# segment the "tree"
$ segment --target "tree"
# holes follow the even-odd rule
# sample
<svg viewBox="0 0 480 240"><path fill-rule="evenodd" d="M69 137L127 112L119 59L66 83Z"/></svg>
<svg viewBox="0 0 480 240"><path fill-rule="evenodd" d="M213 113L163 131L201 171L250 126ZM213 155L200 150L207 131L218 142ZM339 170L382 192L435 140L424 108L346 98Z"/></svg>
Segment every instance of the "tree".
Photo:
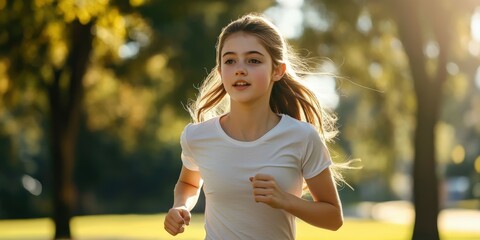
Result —
<svg viewBox="0 0 480 240"><path fill-rule="evenodd" d="M410 158L408 148L401 149L393 139L406 134L394 130L403 124L395 124L401 119L408 123L409 116L415 116L413 140L413 199L415 210L415 224L412 239L439 239L437 220L440 207L439 174L436 145L438 141L439 121L459 121L445 114L444 100L451 98L452 91L444 88L445 83L452 84L460 84L458 69L448 72L446 68L455 69L456 63L461 63L467 75L466 86L472 86L474 71L471 67L471 62L478 64L478 55L466 49L466 42L471 38L466 31L472 11L479 4L474 1L466 1L459 4L453 1L368 1L361 3L353 1L311 1L307 3L314 5L327 24L319 35L322 40L321 55L332 57L334 61L343 63L340 73L363 85L381 90L386 101L390 101L400 93L403 100L392 112L388 103L369 103L368 106L378 106L378 111L370 111L370 118L382 121L386 118L388 125L375 128L367 128L371 123L361 120L364 115L350 108L344 109L345 103L338 108L340 113L354 112L352 119L361 124L350 122L341 125L352 126L362 139L354 140L347 146L355 151L355 147L364 143L372 145L365 148L380 149L381 153L390 144L396 150L387 153L388 159L401 160L405 157ZM394 54L399 48L384 48L384 44L401 46L402 55ZM389 134L379 140L371 140L372 136L378 138L378 131L385 131ZM411 80L413 96L409 89L404 87L405 80ZM358 150L356 156L383 160L375 156L358 154ZM408 107L412 95L414 100L414 108ZM305 32L314 36L319 30ZM463 91L465 95L473 96L472 92ZM372 101L371 96L361 96ZM354 101L365 101L356 97ZM389 85L394 88L384 88ZM405 140L400 143L405 146ZM410 76L402 73L409 72ZM394 43L398 39L400 44Z"/></svg>
<svg viewBox="0 0 480 240"><path fill-rule="evenodd" d="M414 82L417 107L416 128L414 142L413 191L413 200L415 208L415 222L412 239L439 239L437 220L440 207L439 200L439 182L437 178L437 172L435 142L435 126L439 119L440 114L443 85L447 77L447 72L446 68L449 52L451 21L450 16L447 12L447 3L440 4L430 1L394 1L398 22L399 36L403 44L405 52L408 57L413 81ZM423 46L428 38L438 44L439 53L435 70L433 74L429 73L427 66L428 59L423 53Z"/></svg>
<svg viewBox="0 0 480 240"><path fill-rule="evenodd" d="M7 20L1 23L9 25L14 21L23 26L33 27L28 29L15 26L7 28L7 39L6 46L2 50L3 54L7 53L14 65L9 71L9 76L24 75L11 84L14 86L10 88L10 107L18 104L13 97L17 94L11 90L16 89L20 91L33 85L44 92L49 104L43 105L39 104L35 107L48 107L49 118L50 140L50 148L52 163L53 181L54 185L53 204L54 210L53 219L56 225L55 238L67 238L71 236L69 224L76 197L73 181L73 167L75 160L75 150L83 91L83 78L86 72L92 47L92 28L94 21L87 20L81 23L79 19L67 21L63 27L70 30L63 38L71 40L63 42L70 45L69 51L56 62L50 50L55 47L55 39L47 34L49 24L55 24L59 19L54 13L54 9L47 6L37 6L31 3L9 2L5 11L9 11ZM40 67L49 73L37 76L36 67ZM41 9L43 15L35 11L37 7ZM21 17L26 15L33 17L25 19ZM40 20L33 18L38 16Z"/></svg>
<svg viewBox="0 0 480 240"><path fill-rule="evenodd" d="M474 74L470 67L468 62L478 62L478 58L464 54L458 54L461 45L463 29L465 23L469 24L469 18L463 17L472 15L471 10L479 5L474 1L468 1L458 4L453 1L395 1L392 5L397 21L399 35L409 60L410 70L414 84L417 105L416 116L416 128L414 142L415 151L413 173L413 200L416 214L412 239L439 239L437 220L439 211L441 207L441 194L439 190L440 182L438 178L438 146L437 127L442 117L442 109L446 108L444 103L451 92L444 88L449 79L455 80L449 74L448 67L456 62L464 63L461 65L470 76L469 82L473 85ZM434 43L439 51L433 59L423 52L424 46ZM457 107L461 107L459 101Z"/></svg>
<svg viewBox="0 0 480 240"><path fill-rule="evenodd" d="M71 47L64 67L55 71L53 82L47 86L50 111L50 128L51 148L53 167L54 196L53 197L54 215L53 219L56 226L55 239L71 238L70 223L71 213L74 207L76 196L73 180L73 174L75 158L75 150L80 118L83 93L83 79L86 72L92 48L92 32L93 20L85 24L81 24L78 20L71 23L69 29L71 29L71 45L76 47ZM60 88L62 78L68 78L67 94Z"/></svg>
<svg viewBox="0 0 480 240"><path fill-rule="evenodd" d="M21 123L20 119L36 115L36 121L46 121L49 131L45 138L49 140L53 179L53 217L55 224L55 238L71 238L69 221L78 203L74 174L77 140L80 124L94 131L107 131L123 140L125 152L134 152L140 137L153 137L154 142L149 146L164 144L179 134L178 129L188 119L179 117L181 110L170 105L192 94L190 78L200 80L204 77L202 69L204 63L201 58L204 54L187 58L184 49L202 52L208 48L195 46L191 41L202 42L188 35L195 30L200 34L206 34L212 56L215 39L221 25L229 21L231 17L248 8L253 9L265 7L269 2L257 3L253 1L239 2L182 1L178 2L152 1L148 3L141 1L92 1L80 2L62 0L58 1L9 1L0 5L0 25L2 30L0 34L0 66L7 69L6 73L0 72L0 95L2 99L0 106L0 117L12 113L12 122L26 128L32 127ZM195 63L185 68L184 62ZM14 136L17 132L10 132L8 136ZM194 64L198 69L192 70Z"/></svg>
<svg viewBox="0 0 480 240"><path fill-rule="evenodd" d="M69 1L49 2L22 2L16 1L7 3L2 12L3 40L4 44L1 50L2 56L9 56L4 62L12 66L8 71L9 80L6 91L4 106L14 112L17 108L25 106L29 110L22 114L16 114L15 118L20 119L36 110L48 115L43 117L48 121L50 151L52 164L53 181L53 218L55 225L55 239L71 238L71 234L69 222L76 205L77 196L73 179L77 142L77 136L82 113L84 89L84 77L88 70L93 48L94 32L94 26L98 28L103 26L95 23L97 18L104 19L117 12L117 8L102 1L98 2L89 2L80 7ZM28 102L22 102L21 97L23 91L29 91L36 95Z"/></svg>

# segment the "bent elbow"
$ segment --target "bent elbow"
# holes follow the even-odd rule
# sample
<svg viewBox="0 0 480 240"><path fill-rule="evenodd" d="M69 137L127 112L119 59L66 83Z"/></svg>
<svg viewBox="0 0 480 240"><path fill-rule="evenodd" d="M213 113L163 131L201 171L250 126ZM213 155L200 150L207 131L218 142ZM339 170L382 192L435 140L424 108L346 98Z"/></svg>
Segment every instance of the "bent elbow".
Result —
<svg viewBox="0 0 480 240"><path fill-rule="evenodd" d="M334 219L334 220L331 221L331 224L328 229L332 231L336 231L340 229L343 225L344 221L343 222L343 218L344 217L340 216L339 217Z"/></svg>
<svg viewBox="0 0 480 240"><path fill-rule="evenodd" d="M335 220L332 222L334 223L331 230L334 231L336 231L340 229L343 225L344 221L342 208L340 207L339 206L338 211L336 214Z"/></svg>
<svg viewBox="0 0 480 240"><path fill-rule="evenodd" d="M337 222L333 225L331 230L334 231L336 231L340 229L343 225L343 218L341 218L337 221L335 221Z"/></svg>

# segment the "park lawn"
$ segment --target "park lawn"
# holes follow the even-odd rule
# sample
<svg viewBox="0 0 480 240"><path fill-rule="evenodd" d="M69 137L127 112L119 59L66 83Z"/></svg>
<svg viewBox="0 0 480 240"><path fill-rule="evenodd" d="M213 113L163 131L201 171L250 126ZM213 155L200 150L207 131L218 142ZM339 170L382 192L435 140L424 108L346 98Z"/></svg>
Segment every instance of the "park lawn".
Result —
<svg viewBox="0 0 480 240"><path fill-rule="evenodd" d="M191 224L187 228L185 233L181 234L174 238L166 233L163 229L163 222L164 214L157 214L155 215L115 215L83 216L73 218L71 224L73 236L78 240L87 239L164 239L197 240L203 239L204 235L203 224L203 214L197 214L193 215ZM299 220L297 226L297 240L319 239L338 240L352 239L357 240L405 240L410 239L411 233L411 225L396 224L365 220L346 219L343 227L338 232L333 232L316 228L309 225ZM0 220L0 239L10 239L14 240L27 239L37 240L50 239L53 235L53 222L49 219L29 219L27 220ZM442 236L442 240L467 240L480 239L480 233L441 231Z"/></svg>

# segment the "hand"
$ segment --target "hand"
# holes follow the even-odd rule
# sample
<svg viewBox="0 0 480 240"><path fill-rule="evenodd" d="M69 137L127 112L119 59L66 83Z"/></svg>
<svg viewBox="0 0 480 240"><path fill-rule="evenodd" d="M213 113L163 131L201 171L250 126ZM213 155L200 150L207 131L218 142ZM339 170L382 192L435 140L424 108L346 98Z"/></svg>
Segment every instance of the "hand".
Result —
<svg viewBox="0 0 480 240"><path fill-rule="evenodd" d="M259 173L253 177L249 177L252 184L253 189L254 201L264 203L273 208L282 209L287 209L289 202L289 198L291 195L281 190L277 184L274 177L270 175L264 174Z"/></svg>
<svg viewBox="0 0 480 240"><path fill-rule="evenodd" d="M189 211L188 211L186 207L177 207L175 208L171 208L165 218L164 225L164 229L170 234L174 236L185 231L185 226L188 226L191 219L191 215Z"/></svg>

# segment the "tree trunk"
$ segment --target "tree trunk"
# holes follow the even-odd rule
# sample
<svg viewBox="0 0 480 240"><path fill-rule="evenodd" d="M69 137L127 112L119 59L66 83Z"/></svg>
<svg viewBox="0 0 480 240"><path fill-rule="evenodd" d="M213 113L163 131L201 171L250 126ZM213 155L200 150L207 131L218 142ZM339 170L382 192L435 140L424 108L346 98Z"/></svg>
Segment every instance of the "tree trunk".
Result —
<svg viewBox="0 0 480 240"><path fill-rule="evenodd" d="M404 47L405 52L408 58L414 84L415 93L417 100L417 106L416 127L414 141L413 188L413 200L415 211L415 220L412 240L434 240L440 238L438 230L439 198L439 187L436 168L435 129L439 116L442 87L447 75L446 70L446 54L448 50L448 18L441 12L445 12L440 2L434 3L427 1L402 0L404 1L393 1L399 29L399 35ZM423 53L424 40L423 35L427 31L431 31L440 51L437 60L437 71L432 77L427 73L426 66L427 59Z"/></svg>
<svg viewBox="0 0 480 240"><path fill-rule="evenodd" d="M54 211L53 218L55 225L55 239L71 239L70 221L75 203L76 195L73 180L73 168L75 160L75 152L83 91L82 80L86 71L92 46L92 41L93 37L91 33L92 23L85 25L80 24L78 21L74 21L70 27L71 31L70 35L71 41L70 52L64 68L55 72L55 78L49 89L49 99L51 123L50 129L51 137L51 148L54 186L53 191L54 192L53 199ZM69 84L68 89L62 89L61 82L63 78L68 78Z"/></svg>
<svg viewBox="0 0 480 240"><path fill-rule="evenodd" d="M417 103L417 115L416 128L414 142L415 151L414 155L413 176L413 191L415 214L415 221L412 240L439 239L438 227L437 222L439 210L439 197L438 182L436 168L436 161L434 141L435 139L435 124L438 119L438 97L439 93L431 91L427 88L416 89Z"/></svg>

